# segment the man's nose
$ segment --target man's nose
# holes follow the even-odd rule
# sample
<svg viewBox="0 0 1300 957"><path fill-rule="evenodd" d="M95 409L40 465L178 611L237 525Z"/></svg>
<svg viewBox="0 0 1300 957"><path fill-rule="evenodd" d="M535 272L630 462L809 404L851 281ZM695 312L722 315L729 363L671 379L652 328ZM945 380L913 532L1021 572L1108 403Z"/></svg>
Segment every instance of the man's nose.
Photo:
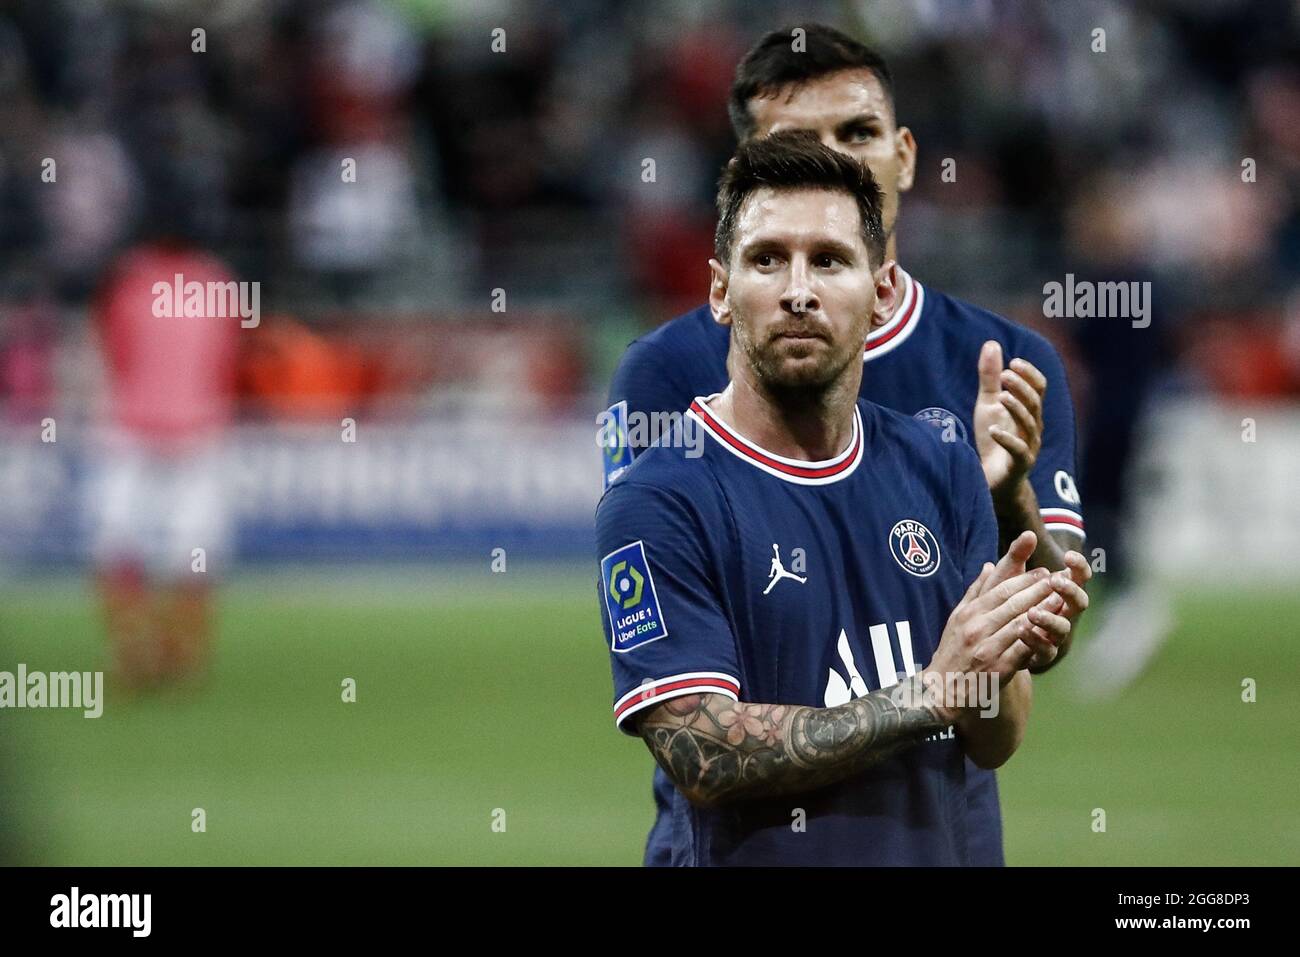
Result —
<svg viewBox="0 0 1300 957"><path fill-rule="evenodd" d="M806 263L797 258L792 264L789 273L789 280L781 298L781 305L784 311L791 313L799 313L814 312L820 310L820 301L812 284L809 270Z"/></svg>

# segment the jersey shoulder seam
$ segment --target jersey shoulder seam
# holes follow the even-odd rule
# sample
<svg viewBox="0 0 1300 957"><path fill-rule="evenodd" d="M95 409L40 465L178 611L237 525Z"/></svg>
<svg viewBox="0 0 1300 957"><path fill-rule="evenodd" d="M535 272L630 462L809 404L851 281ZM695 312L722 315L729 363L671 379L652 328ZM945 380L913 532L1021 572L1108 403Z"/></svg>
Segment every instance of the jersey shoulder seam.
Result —
<svg viewBox="0 0 1300 957"><path fill-rule="evenodd" d="M1023 337L1049 352L1059 362L1059 355L1055 347L1047 337L1035 330L1021 323L1015 321L997 312L956 297L944 292L927 287L927 294L948 299L951 303L963 309L975 312L991 321L994 325Z"/></svg>

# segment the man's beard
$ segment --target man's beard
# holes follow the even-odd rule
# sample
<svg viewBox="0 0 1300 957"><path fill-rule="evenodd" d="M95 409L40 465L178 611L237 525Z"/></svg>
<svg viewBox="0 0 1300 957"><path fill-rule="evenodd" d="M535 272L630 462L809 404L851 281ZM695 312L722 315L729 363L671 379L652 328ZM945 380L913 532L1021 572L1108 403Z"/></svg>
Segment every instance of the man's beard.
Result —
<svg viewBox="0 0 1300 957"><path fill-rule="evenodd" d="M750 365L759 383L774 393L821 393L827 390L842 377L851 362L861 360L861 349L850 349L845 352L837 351L828 339L810 340L808 347L816 351L818 361L791 361L787 354L792 345L779 334L787 330L801 328L802 324L798 319L789 320L765 332L763 341L755 341L751 334L752 326L733 306L733 330L741 359ZM863 341L865 342L865 325L864 321Z"/></svg>

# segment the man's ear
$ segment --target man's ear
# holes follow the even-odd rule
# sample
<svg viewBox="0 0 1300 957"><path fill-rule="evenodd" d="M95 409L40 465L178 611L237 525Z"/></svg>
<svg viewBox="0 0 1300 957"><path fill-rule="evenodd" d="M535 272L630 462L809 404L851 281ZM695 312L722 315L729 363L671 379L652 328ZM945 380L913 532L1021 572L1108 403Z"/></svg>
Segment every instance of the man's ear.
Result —
<svg viewBox="0 0 1300 957"><path fill-rule="evenodd" d="M709 262L711 277L709 303L714 321L719 324L725 326L731 326L731 310L726 298L727 294L729 277L726 269L716 258L711 258Z"/></svg>
<svg viewBox="0 0 1300 957"><path fill-rule="evenodd" d="M898 127L895 138L895 147L899 163L898 192L905 192L910 190L914 183L915 167L917 151L916 143L912 134L907 127Z"/></svg>
<svg viewBox="0 0 1300 957"><path fill-rule="evenodd" d="M873 329L882 327L893 317L898 299L897 270L894 260L887 260L873 275L876 297L871 323Z"/></svg>

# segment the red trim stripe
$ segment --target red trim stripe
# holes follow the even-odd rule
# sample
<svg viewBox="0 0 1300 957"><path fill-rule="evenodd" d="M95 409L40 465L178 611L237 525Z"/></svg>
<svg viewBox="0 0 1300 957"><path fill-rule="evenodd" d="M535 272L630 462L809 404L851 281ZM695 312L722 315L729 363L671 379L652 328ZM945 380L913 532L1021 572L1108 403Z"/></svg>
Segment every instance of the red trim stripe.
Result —
<svg viewBox="0 0 1300 957"><path fill-rule="evenodd" d="M739 685L723 679L706 677L683 679L654 687L627 700L615 710L615 718L617 722L627 711L648 701L663 697L673 691L685 688L713 687L729 692L735 696L739 696Z"/></svg>
<svg viewBox="0 0 1300 957"><path fill-rule="evenodd" d="M1043 520L1045 525L1058 524L1068 525L1081 530L1085 529L1083 521L1071 516L1063 515L1044 515Z"/></svg>
<svg viewBox="0 0 1300 957"><path fill-rule="evenodd" d="M693 401L689 408L704 421L718 438L747 457L785 474L802 478L822 478L837 475L853 466L862 442L861 430L857 428L855 419L855 442L842 461L834 465L817 468L794 466L775 460L754 447L734 436L712 416L710 412L698 401Z"/></svg>

